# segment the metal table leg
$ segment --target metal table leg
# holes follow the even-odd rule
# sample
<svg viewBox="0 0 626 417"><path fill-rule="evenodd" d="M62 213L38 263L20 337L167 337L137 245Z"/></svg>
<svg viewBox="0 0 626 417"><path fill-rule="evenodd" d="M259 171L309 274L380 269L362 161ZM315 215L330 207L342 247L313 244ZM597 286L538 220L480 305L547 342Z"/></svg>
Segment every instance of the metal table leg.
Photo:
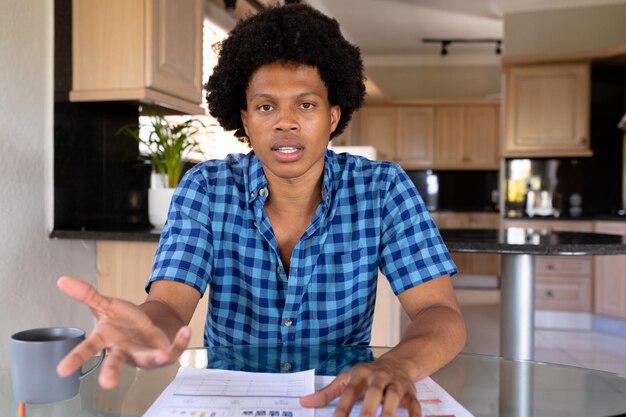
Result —
<svg viewBox="0 0 626 417"><path fill-rule="evenodd" d="M501 259L501 289L500 312L500 355L506 359L529 360L534 360L534 300L535 278L535 255L521 254L502 254Z"/></svg>

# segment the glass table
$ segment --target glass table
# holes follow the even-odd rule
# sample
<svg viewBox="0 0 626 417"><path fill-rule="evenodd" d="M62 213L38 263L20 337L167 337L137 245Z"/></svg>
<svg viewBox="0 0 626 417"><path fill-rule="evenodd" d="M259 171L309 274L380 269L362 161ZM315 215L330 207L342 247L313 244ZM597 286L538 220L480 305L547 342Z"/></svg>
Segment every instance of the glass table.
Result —
<svg viewBox="0 0 626 417"><path fill-rule="evenodd" d="M617 255L626 254L626 237L606 234L573 232L561 232L536 229L514 228L500 229L441 229L441 235L450 252L471 253L492 253L501 255L501 292L500 315L500 355L509 359L534 360L534 319L535 279L535 256L576 256Z"/></svg>
<svg viewBox="0 0 626 417"><path fill-rule="evenodd" d="M563 416L614 416L626 413L626 376L580 368L527 361L518 361L473 354L462 354L431 377L475 416L535 416L540 417ZM388 351L388 348L349 346L338 347L334 346L241 346L231 347L186 350L177 364L151 371L125 367L119 386L111 390L104 390L98 387L95 373L88 376L82 381L80 395L70 400L56 404L27 406L27 417L118 417L141 416L174 378L180 366L239 370L259 372L292 372L314 368L317 375L334 375L361 362L370 361ZM13 400L9 369L1 369L0 374L0 416L12 417L17 415L17 405Z"/></svg>

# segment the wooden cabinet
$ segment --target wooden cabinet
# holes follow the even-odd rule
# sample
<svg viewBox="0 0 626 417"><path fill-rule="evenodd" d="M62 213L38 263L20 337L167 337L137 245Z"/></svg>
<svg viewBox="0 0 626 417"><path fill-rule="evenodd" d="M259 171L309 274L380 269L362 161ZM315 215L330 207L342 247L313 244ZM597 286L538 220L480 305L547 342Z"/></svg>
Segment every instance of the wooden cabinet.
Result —
<svg viewBox="0 0 626 417"><path fill-rule="evenodd" d="M397 116L396 159L398 163L406 169L422 169L432 167L434 154L434 111L433 107L421 106L400 106L397 110Z"/></svg>
<svg viewBox="0 0 626 417"><path fill-rule="evenodd" d="M362 108L355 116L353 122L356 126L347 133L342 134L338 142L345 145L348 137L351 145L375 146L383 159L399 163L406 170L423 169L478 169L495 170L499 169L498 135L499 129L499 102L491 100L475 100L462 102L420 101L425 104L404 104L369 106Z"/></svg>
<svg viewBox="0 0 626 417"><path fill-rule="evenodd" d="M594 271L595 313L619 318L626 319L626 255L615 255L611 256L598 256L594 257ZM599 233L618 234L626 237L626 222L619 222L599 221L595 223L595 231Z"/></svg>
<svg viewBox="0 0 626 417"><path fill-rule="evenodd" d="M570 156L591 156L589 136L590 106L590 71L588 62L574 64L512 66L506 69L505 104L505 131L503 149L503 155L509 157L522 157L543 156L547 157Z"/></svg>
<svg viewBox="0 0 626 417"><path fill-rule="evenodd" d="M536 280L535 291L535 307L539 310L549 310L583 312L592 312L592 289L593 285L592 268L592 258L587 256L537 256L535 263ZM593 228L592 223L587 221L547 220L514 220L508 219L504 221L506 227L519 227L532 229L540 231L562 231L591 232Z"/></svg>
<svg viewBox="0 0 626 417"><path fill-rule="evenodd" d="M498 213L468 212L469 213L457 212L438 212L433 214L433 219L439 228L444 229L498 229L500 220ZM464 276L469 275L500 276L500 255L494 254L452 253L450 254L456 265L460 275Z"/></svg>
<svg viewBox="0 0 626 417"><path fill-rule="evenodd" d="M479 105L467 105L463 106L438 106L436 112L435 167L441 169L492 169L496 170L499 168L498 133L499 129L498 106L494 105L483 106Z"/></svg>
<svg viewBox="0 0 626 417"><path fill-rule="evenodd" d="M356 144L363 146L372 146L376 148L379 155L379 160L396 161L396 119L397 115L396 108L392 106L367 106L359 110L356 120L357 124L355 135L356 135Z"/></svg>
<svg viewBox="0 0 626 417"><path fill-rule="evenodd" d="M157 242L131 242L109 241L98 241L96 246L97 254L97 278L96 282L98 290L105 295L120 298L138 304L142 303L146 298L145 285L150 275L157 246ZM189 346L200 347L204 345L203 341L204 327L208 305L208 291L200 301L191 321L192 338Z"/></svg>
<svg viewBox="0 0 626 417"><path fill-rule="evenodd" d="M72 43L73 79L70 101L137 101L159 105L184 113L201 114L205 112L200 106L202 99L202 35L204 12L203 0L72 0Z"/></svg>

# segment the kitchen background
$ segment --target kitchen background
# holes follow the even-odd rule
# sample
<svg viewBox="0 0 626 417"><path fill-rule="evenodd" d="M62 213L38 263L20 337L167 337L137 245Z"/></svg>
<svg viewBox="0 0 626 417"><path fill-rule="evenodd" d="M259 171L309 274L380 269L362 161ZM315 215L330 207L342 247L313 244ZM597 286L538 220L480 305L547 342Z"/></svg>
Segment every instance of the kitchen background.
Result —
<svg viewBox="0 0 626 417"><path fill-rule="evenodd" d="M397 117L406 116L418 127L426 119L442 122L479 105L479 115L495 111L499 127L495 146L482 146L472 157L496 152L493 163L438 162L438 149L401 149L390 158L398 158L422 191L428 178L437 185L437 193L425 199L435 214L469 212L467 219L483 219L477 213L504 222L498 215L525 216L527 186L536 186L560 195L560 218L547 217L551 225L568 223L573 194L580 194L581 211L576 223L622 233L618 223L598 220L622 218L623 138L617 124L624 113L625 24L626 4L594 1L582 6L512 12L503 14L504 55L487 64L457 63L452 52L449 60L427 58L427 66L411 59L400 65L385 57L366 56L366 71L385 97L375 95L354 122L353 127L367 126L367 115L382 114L396 127ZM0 315L12 318L3 322L5 336L17 329L62 323L87 328L94 323L88 311L58 295L54 282L60 274L79 275L106 292L110 277L118 277L118 290L134 296L130 287L140 287L156 246L146 218L147 167L138 163L138 150L134 141L114 134L121 125L138 120L140 100L69 101L68 93L77 74L72 71L71 52L76 41L71 22L70 0L6 0L0 6L0 50L4 70L0 72L2 139L0 143L0 187L8 198L0 199L0 228L7 238L0 245ZM558 67L590 61L589 156L557 155L544 146L544 154L512 152L504 142L506 121L511 120L505 92L514 69L529 66ZM583 269L587 275L571 277L591 289L583 311L577 305L575 314L626 318L623 276L618 267L600 276L615 278L605 302L596 298L602 288L596 286L598 268L589 261ZM344 138L344 145L375 145L383 154L395 148L394 140L359 143L365 136L360 134ZM207 6L207 13L224 20L213 1L192 1ZM509 199L509 180L519 180L523 191ZM0 345L0 367L8 364L6 347ZM526 167L521 174L512 174L513 165ZM117 22L120 32L133 26ZM400 157L408 155L417 163L409 164ZM435 108L435 112L415 113L426 108ZM398 139L401 132L384 137ZM131 14L120 14L125 23ZM98 235L90 232L119 232ZM108 2L118 5L132 2Z"/></svg>

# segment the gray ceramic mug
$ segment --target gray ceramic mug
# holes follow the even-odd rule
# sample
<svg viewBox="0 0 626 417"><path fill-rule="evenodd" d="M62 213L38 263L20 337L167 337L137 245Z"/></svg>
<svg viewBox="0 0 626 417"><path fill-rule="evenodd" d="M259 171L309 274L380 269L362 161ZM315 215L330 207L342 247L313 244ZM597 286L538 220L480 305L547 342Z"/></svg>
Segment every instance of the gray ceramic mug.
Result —
<svg viewBox="0 0 626 417"><path fill-rule="evenodd" d="M52 327L26 330L11 335L11 371L14 396L16 401L32 404L52 403L66 400L74 397L78 394L80 382L82 378L95 370L102 362L104 358L104 350L93 366L85 372L78 370L72 375L65 377L58 377L56 370L58 363L75 347L85 339L85 333L82 329L67 327Z"/></svg>

